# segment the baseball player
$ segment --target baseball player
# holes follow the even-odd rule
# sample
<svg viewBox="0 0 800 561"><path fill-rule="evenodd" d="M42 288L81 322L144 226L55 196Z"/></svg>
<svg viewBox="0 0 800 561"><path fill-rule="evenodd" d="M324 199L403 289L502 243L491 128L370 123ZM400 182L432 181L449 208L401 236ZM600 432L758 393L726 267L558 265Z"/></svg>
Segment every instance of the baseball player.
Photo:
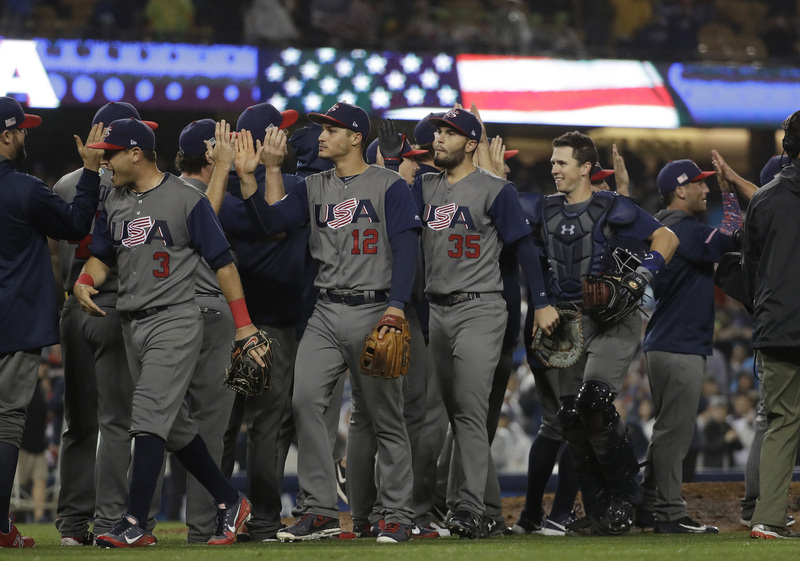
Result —
<svg viewBox="0 0 800 561"><path fill-rule="evenodd" d="M88 257L92 235L91 231L84 239L72 241L61 240L58 245L60 267L56 275L68 296L61 313L60 332L65 381L64 410L66 429L62 437L60 456L60 481L56 526L60 533L62 545L93 545L94 534L101 534L111 529L124 511L130 459L130 410L133 385L127 365L119 315L115 309L117 285L116 270L112 270L109 278L95 298L95 303L106 311L106 316L94 317L83 313L71 289ZM93 118L92 126L108 124L119 118L141 118L136 108L126 102L110 102L99 109ZM73 201L82 170L78 169L62 177L52 190L67 202ZM112 187L109 173L101 174L99 211L104 208L104 202ZM150 530L155 523L153 519L147 524ZM89 528L93 519L93 533Z"/></svg>
<svg viewBox="0 0 800 561"><path fill-rule="evenodd" d="M100 179L99 170L101 151L87 149L76 135L75 141L84 164L72 202L68 203L54 193L39 179L17 171L14 166L26 159L25 141L28 129L38 126L42 121L39 116L25 114L19 103L11 97L0 97L0 241L0 287L0 359L0 456L0 547L33 547L34 539L21 535L9 517L10 500L26 415L26 408L33 396L37 382L41 348L59 342L56 297L46 236L56 239L81 239L89 233L98 204ZM96 123L89 134L89 143L102 137L102 126Z"/></svg>
<svg viewBox="0 0 800 561"><path fill-rule="evenodd" d="M103 164L112 174L113 191L106 197L106 210L98 215L89 258L72 291L86 313L105 315L92 299L107 278L112 263L119 264L118 303L128 361L136 387L133 398L131 430L135 442L126 512L110 531L95 539L100 547L138 547L148 544L143 526L163 463L167 446L210 493L218 507L216 530L208 545L234 544L237 532L249 514L250 504L222 474L198 433L184 399L201 351L203 322L195 300L196 271L202 258L217 273L217 281L233 313L237 340L257 333L249 318L232 256L214 211L203 193L156 167L155 138L152 129L137 119L123 119L110 123L104 141L89 145L104 150ZM258 346L250 354L263 365L264 345Z"/></svg>
<svg viewBox="0 0 800 561"><path fill-rule="evenodd" d="M558 320L557 312L548 304L540 267L513 185L473 165L473 155L481 138L481 124L473 113L457 108L429 120L437 129L434 145L436 165L445 170L437 174L425 174L415 181L413 191L425 225L422 237L426 271L425 290L431 305L430 322L430 344L433 366L439 377L443 397L454 435L454 472L450 477L453 511L448 529L466 538L479 538L485 509L484 492L489 474L490 451L486 426L489 394L495 369L498 363L508 315L501 294L503 288L498 260L502 246L516 244L519 259L535 297L532 304L537 310L536 324L549 333Z"/></svg>
<svg viewBox="0 0 800 561"><path fill-rule="evenodd" d="M561 405L560 379L566 374L556 369L544 367L532 350L534 312L530 307L526 315L523 333L528 363L534 377L536 390L539 397L542 414L540 427L530 447L528 466L526 500L519 517L511 530L517 534L534 533L551 536L565 535L569 524L575 520L573 508L578 488L571 455L564 445L565 440L557 415ZM524 213L531 225L532 234L538 246L543 247L541 225L541 211L544 198L540 193L520 193L520 202ZM552 474L556 461L558 461L558 476L557 485L550 514L545 515L542 503L547 484ZM580 385L581 371L573 370L567 373L574 377L572 385ZM543 257L543 268L547 267L545 254Z"/></svg>
<svg viewBox="0 0 800 561"><path fill-rule="evenodd" d="M652 276L668 262L678 244L677 236L626 198L610 192L592 192L590 177L598 154L591 138L576 131L562 135L553 141L552 172L558 193L545 198L541 219L544 243L550 266L549 295L557 301L583 305L583 275L602 273L635 276L635 286L643 288ZM587 520L596 532L616 534L628 531L633 521L634 507L641 499L641 492L634 478L638 472L638 463L631 449L613 402L638 346L641 328L639 314L632 313L612 325L602 325L585 315L583 321L584 348L581 359L575 366L565 369L559 383L562 404L557 416L568 444L581 487ZM624 267L631 254L639 254L641 263L636 269ZM569 369L578 369L580 377L571 374ZM581 379L580 386L570 382Z"/></svg>
<svg viewBox="0 0 800 561"><path fill-rule="evenodd" d="M745 495L741 500L740 523L749 528L760 490L759 479L760 471L759 466L762 446L768 423L764 403L765 394L763 383L759 388L761 394L757 409L757 415L755 421L755 433L749 449L745 471ZM758 188L755 184L743 178L731 168L717 150L712 150L712 162L715 168L720 184L724 181L734 188L738 194L747 200L751 199ZM774 156L765 163L760 173L760 183L761 187L778 177L784 166L789 163L787 158L780 156ZM759 355L757 358L758 378L763 380L763 366ZM794 525L796 521L794 517L786 514L786 527Z"/></svg>
<svg viewBox="0 0 800 561"><path fill-rule="evenodd" d="M227 194L222 190L211 194L212 202L221 201L219 217L222 225L235 247L244 290L251 316L258 327L267 331L276 342L272 367L272 388L267 392L243 399L241 403L242 412L232 416L231 427L235 424L240 428L243 415L247 428L247 473L253 510L251 519L247 524L250 539L257 541L276 541L281 524L281 493L286 442L281 440L281 426L291 415L291 390L296 349L296 327L303 319L305 285L302 281L310 264L306 258L307 253L308 227L294 228L278 239L266 239L255 230L249 221L244 203L238 195L241 191L238 171L226 175ZM247 108L239 117L235 128L240 136L251 132L265 143L254 173L258 186L257 197L269 197L273 203L281 198L284 191L292 192L295 176L280 174L287 142L284 130L296 122L298 115L294 110L279 112L272 104L262 103ZM246 151L236 152L235 168L241 171ZM227 144L224 133L218 137L216 154ZM276 181L280 183L280 196L270 188Z"/></svg>
<svg viewBox="0 0 800 561"><path fill-rule="evenodd" d="M628 172L623 159L618 150L616 144L612 144L612 156L614 164L613 169L603 169L599 163L595 163L590 179L592 190L596 191L603 190L608 191L612 189L605 180L611 175L615 175L616 191L619 195L630 196L629 191L630 180Z"/></svg>
<svg viewBox="0 0 800 561"><path fill-rule="evenodd" d="M378 440L378 470L381 475L380 490L385 526L376 539L381 543L406 542L410 537L411 453L403 417L402 379L369 378L359 374L358 361L364 337L385 313L402 317L411 292L420 225L406 181L394 172L365 164L362 154L371 123L362 108L340 101L323 114L311 112L309 119L322 125L319 141L319 156L334 162L335 169L308 177L283 199L271 206L261 197L251 197L256 188L252 177L242 179L242 193L256 224L269 236L310 221L309 249L320 267L315 281L320 297L299 346L295 368L293 407L298 439L298 478L305 495L305 513L291 526L276 534L281 541L303 540L340 534L334 466L324 418L330 394L345 365L351 370L353 416L368 415ZM360 445L351 435L347 448Z"/></svg>
<svg viewBox="0 0 800 561"><path fill-rule="evenodd" d="M797 229L798 157L800 153L800 110L789 116L783 123L784 134L782 146L790 162L774 179L755 192L749 204L744 230L741 259L746 293L753 307L754 326L753 345L759 353L763 370L764 405L768 426L762 445L759 473L759 495L751 520L750 537L754 539L800 539L800 534L786 527L786 505L800 438L800 388L798 375L797 330L798 304L796 284L797 268Z"/></svg>
<svg viewBox="0 0 800 561"><path fill-rule="evenodd" d="M703 172L693 161L684 159L670 162L658 174L657 185L666 208L654 216L679 237L680 244L672 260L651 283L655 299L655 308L647 327L643 343L655 413L653 435L648 450L644 484L645 498L642 508L655 511L655 533L718 533L718 528L697 522L686 514L686 504L681 497L682 461L689 449L695 428L696 414L700 398L706 356L711 355L714 330L714 265L724 253L737 250L741 243L731 235L742 226L741 216L735 194L724 180L720 181L725 216L739 218L731 223L724 221L721 228L712 228L696 219L707 210L706 198L709 192L705 179L713 175L713 171Z"/></svg>
<svg viewBox="0 0 800 561"><path fill-rule="evenodd" d="M234 321L229 307L226 303L214 273L202 260L197 269L195 300L202 315L202 345L196 369L188 388L190 413L214 461L219 465L223 451L223 439L236 393L225 387L220 387L220 383L230 362L230 342L235 336ZM216 166L208 155L206 142L215 142L216 123L211 119L202 119L188 124L182 131L179 138L179 151L176 157L175 166L181 173L180 179L202 192L207 190ZM217 509L212 497L194 476L188 475L186 498L186 519L189 543L206 543L213 535L216 528ZM221 169L217 174L220 182L226 178L231 161L220 162Z"/></svg>

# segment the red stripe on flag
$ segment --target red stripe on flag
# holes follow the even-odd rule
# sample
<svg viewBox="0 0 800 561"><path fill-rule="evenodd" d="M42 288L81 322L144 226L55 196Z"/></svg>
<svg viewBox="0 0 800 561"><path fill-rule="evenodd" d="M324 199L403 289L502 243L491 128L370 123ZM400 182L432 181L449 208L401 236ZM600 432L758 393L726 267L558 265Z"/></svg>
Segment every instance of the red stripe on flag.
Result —
<svg viewBox="0 0 800 561"><path fill-rule="evenodd" d="M603 89L571 91L527 92L477 91L462 91L463 103L467 107L473 102L482 110L547 111L561 111L587 109L600 106L629 105L646 106L675 107L665 87L657 86L650 88L635 88Z"/></svg>

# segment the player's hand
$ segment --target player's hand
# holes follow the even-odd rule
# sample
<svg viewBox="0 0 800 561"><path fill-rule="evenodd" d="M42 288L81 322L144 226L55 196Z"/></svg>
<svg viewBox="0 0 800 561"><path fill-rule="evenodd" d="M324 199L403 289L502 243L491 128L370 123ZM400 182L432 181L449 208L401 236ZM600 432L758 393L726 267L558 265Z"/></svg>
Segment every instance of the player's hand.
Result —
<svg viewBox="0 0 800 561"><path fill-rule="evenodd" d="M726 162L719 152L712 150L712 164L716 172L719 185L722 192L733 192L733 189L730 184L734 179L736 175L732 169Z"/></svg>
<svg viewBox="0 0 800 561"><path fill-rule="evenodd" d="M241 177L245 175L253 175L260 161L261 154L263 147L259 140L254 144L252 135L250 131L243 129L237 134L236 143L236 149L237 151L234 163L237 174Z"/></svg>
<svg viewBox="0 0 800 561"><path fill-rule="evenodd" d="M76 283L73 287L73 293L80 305L83 311L88 314L94 316L105 316L106 312L101 309L93 302L92 297L93 296L99 293L99 291L88 284Z"/></svg>
<svg viewBox="0 0 800 561"><path fill-rule="evenodd" d="M538 329L542 329L546 335L550 335L558 325L559 321L559 315L557 310L552 306L548 306L543 308L535 310L534 315L533 335L535 335Z"/></svg>
<svg viewBox="0 0 800 561"><path fill-rule="evenodd" d="M404 311L398 308L390 306L386 310L383 315L393 315L398 317L405 318ZM382 339L385 334L390 331L393 332L400 332L400 330L396 328L386 325L380 327L381 328L378 335L378 339Z"/></svg>
<svg viewBox="0 0 800 561"><path fill-rule="evenodd" d="M505 152L506 148L501 137L499 136L494 137L489 147L491 167L488 171L490 171L499 177L506 178L505 167Z"/></svg>
<svg viewBox="0 0 800 561"><path fill-rule="evenodd" d="M393 160L402 161L401 153L405 138L405 136L397 132L394 121L390 119L386 119L378 126L379 142L379 149L384 161L389 160Z"/></svg>
<svg viewBox="0 0 800 561"><path fill-rule="evenodd" d="M620 195L629 196L629 192L630 180L628 171L625 164L624 160L619 152L616 144L612 144L612 155L614 171L614 175L617 187L617 191Z"/></svg>
<svg viewBox="0 0 800 561"><path fill-rule="evenodd" d="M248 354L251 358L257 362L262 367L267 366L262 357L269 352L266 345L263 344L250 350ZM258 332L258 329L252 324L236 329L235 339L237 340L244 339Z"/></svg>
<svg viewBox="0 0 800 561"><path fill-rule="evenodd" d="M79 154L84 164L84 168L97 172L99 171L101 162L104 152L102 149L94 149L86 147L90 144L101 142L104 137L104 130L103 123L98 123L93 125L88 136L85 145L79 135L74 135L74 137Z"/></svg>
<svg viewBox="0 0 800 561"><path fill-rule="evenodd" d="M215 140L214 145L208 140L204 141L206 146L209 158L214 165L227 170L231 168L236 156L236 150L235 131L232 135L230 128L230 124L223 119L215 123Z"/></svg>
<svg viewBox="0 0 800 561"><path fill-rule="evenodd" d="M266 129L260 161L266 168L275 168L280 169L283 164L287 151L287 140L285 132L277 127L271 125Z"/></svg>

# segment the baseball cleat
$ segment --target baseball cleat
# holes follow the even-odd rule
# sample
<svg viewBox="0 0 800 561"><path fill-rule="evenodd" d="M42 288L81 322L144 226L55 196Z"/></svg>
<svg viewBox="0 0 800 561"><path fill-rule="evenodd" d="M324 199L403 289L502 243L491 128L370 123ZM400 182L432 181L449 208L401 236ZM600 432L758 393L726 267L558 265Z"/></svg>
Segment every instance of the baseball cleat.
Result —
<svg viewBox="0 0 800 561"><path fill-rule="evenodd" d="M297 520L295 524L278 532L277 537L280 541L285 542L301 541L338 536L341 532L338 520L333 518L321 515L304 514Z"/></svg>
<svg viewBox="0 0 800 561"><path fill-rule="evenodd" d="M421 526L417 523L413 523L411 529L411 534L412 538L440 538L440 532L430 527Z"/></svg>
<svg viewBox="0 0 800 561"><path fill-rule="evenodd" d="M411 525L394 522L390 522L385 524L384 528L379 534L377 538L377 543L401 543L411 541Z"/></svg>
<svg viewBox="0 0 800 561"><path fill-rule="evenodd" d="M800 533L796 532L785 527L774 526L765 524L756 524L751 527L750 537L753 539L800 539Z"/></svg>
<svg viewBox="0 0 800 561"><path fill-rule="evenodd" d="M480 523L477 519L477 516L466 510L456 510L453 514L448 523L448 527L451 532L458 535L462 538L467 539L474 539L480 537Z"/></svg>
<svg viewBox="0 0 800 561"><path fill-rule="evenodd" d="M785 526L788 527L794 525L796 521L794 517L790 515L786 515L786 521ZM751 527L751 519L740 518L740 523L742 526Z"/></svg>
<svg viewBox="0 0 800 561"><path fill-rule="evenodd" d="M718 527L702 524L695 521L687 516L685 516L678 520L665 522L663 521L656 521L654 529L654 533L665 534L714 534L719 533Z"/></svg>
<svg viewBox="0 0 800 561"><path fill-rule="evenodd" d="M14 521L13 515L9 517L9 530L6 534L0 531L0 548L16 548L35 547L35 540L30 537L22 536L13 523Z"/></svg>
<svg viewBox="0 0 800 561"><path fill-rule="evenodd" d="M98 547L109 548L126 548L141 547L149 545L147 537L147 533L143 528L139 527L136 519L129 515L123 515L111 530L97 537L95 542Z"/></svg>
<svg viewBox="0 0 800 561"><path fill-rule="evenodd" d="M237 502L234 504L218 510L217 515L217 520L218 526L215 535L206 543L209 545L230 545L236 542L238 532L250 517L251 505L247 498L240 491Z"/></svg>
<svg viewBox="0 0 800 561"><path fill-rule="evenodd" d="M83 536L62 536L60 540L60 546L83 546L94 545L94 534L90 531L87 530Z"/></svg>

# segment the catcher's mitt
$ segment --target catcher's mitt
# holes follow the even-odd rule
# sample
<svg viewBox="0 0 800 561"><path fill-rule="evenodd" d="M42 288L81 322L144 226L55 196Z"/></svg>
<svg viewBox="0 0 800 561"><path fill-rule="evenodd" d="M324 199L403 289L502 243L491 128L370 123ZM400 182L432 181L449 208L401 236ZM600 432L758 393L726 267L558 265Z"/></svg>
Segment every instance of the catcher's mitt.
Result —
<svg viewBox="0 0 800 561"><path fill-rule="evenodd" d="M405 318L387 314L382 317L370 333L365 336L365 341L360 356L360 368L362 374L389 379L393 379L407 374L410 362L410 352L411 336L408 322ZM398 328L397 332L387 331L381 340L378 336L382 326L388 326Z"/></svg>
<svg viewBox="0 0 800 561"><path fill-rule="evenodd" d="M575 364L580 358L583 346L582 314L578 307L560 304L556 306L559 316L559 322L553 333L547 335L540 329L536 330L531 347L539 361L551 368L566 368Z"/></svg>
<svg viewBox="0 0 800 561"><path fill-rule="evenodd" d="M273 345L276 340L270 339L266 331L261 330L248 337L233 342L231 366L226 372L224 384L233 390L246 396L255 396L271 388L271 368L273 357ZM268 351L261 357L266 366L262 367L248 354L250 350L264 344Z"/></svg>
<svg viewBox="0 0 800 561"><path fill-rule="evenodd" d="M583 275L583 296L584 312L598 323L602 329L607 328L622 320L638 308L648 283L647 279L642 275L636 272L631 272L622 277L602 275Z"/></svg>

